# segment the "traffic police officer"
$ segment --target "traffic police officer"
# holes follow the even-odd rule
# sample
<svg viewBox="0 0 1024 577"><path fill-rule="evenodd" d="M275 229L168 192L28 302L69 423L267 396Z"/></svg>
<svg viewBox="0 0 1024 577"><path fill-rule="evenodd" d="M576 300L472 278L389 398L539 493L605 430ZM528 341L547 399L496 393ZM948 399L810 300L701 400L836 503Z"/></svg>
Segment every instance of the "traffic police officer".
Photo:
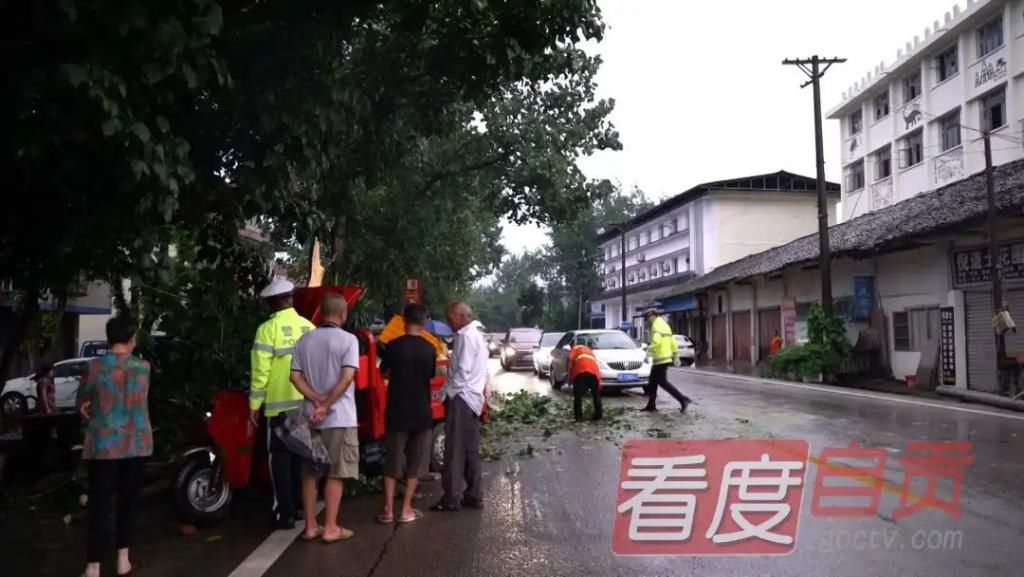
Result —
<svg viewBox="0 0 1024 577"><path fill-rule="evenodd" d="M258 328L251 353L250 430L255 432L261 408L267 419L267 444L274 495L274 523L279 528L293 528L295 524L300 480L299 457L290 451L272 430L284 423L284 412L302 407L303 395L290 383L291 361L295 344L301 336L314 328L312 323L298 314L292 306L293 284L286 280L273 280L260 294L273 312L268 320Z"/></svg>
<svg viewBox="0 0 1024 577"><path fill-rule="evenodd" d="M667 374L668 368L673 365L675 358L678 353L678 345L668 323L663 319L659 310L655 309L650 309L645 312L645 317L649 324L650 341L647 352L653 363L647 388L648 402L642 411L656 411L656 399L659 386L665 390L680 403L681 409L684 413L691 400L668 381Z"/></svg>

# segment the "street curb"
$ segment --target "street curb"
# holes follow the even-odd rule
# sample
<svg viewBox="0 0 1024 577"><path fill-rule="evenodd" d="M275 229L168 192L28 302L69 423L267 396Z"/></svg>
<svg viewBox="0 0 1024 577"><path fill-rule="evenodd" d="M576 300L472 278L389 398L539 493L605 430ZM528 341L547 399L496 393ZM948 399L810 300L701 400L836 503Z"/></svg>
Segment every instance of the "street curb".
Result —
<svg viewBox="0 0 1024 577"><path fill-rule="evenodd" d="M946 400L937 400L849 387L840 387L821 384L811 384L728 373L695 368L677 369L686 372L691 372L704 376L727 378L753 383L766 384L852 396L934 407L938 408L998 415L1014 419L1021 419L1017 414L1003 414L967 408ZM1003 404L995 404L989 395L961 391L949 392L952 387L940 387L935 391L943 395L958 397L966 401L971 401L1013 411L1024 411L1024 402L1017 402L1003 399Z"/></svg>
<svg viewBox="0 0 1024 577"><path fill-rule="evenodd" d="M935 389L939 394L984 404L987 404L1003 408L1020 412L1024 412L1024 401L1017 401L988 393L977 392L946 385L941 385Z"/></svg>

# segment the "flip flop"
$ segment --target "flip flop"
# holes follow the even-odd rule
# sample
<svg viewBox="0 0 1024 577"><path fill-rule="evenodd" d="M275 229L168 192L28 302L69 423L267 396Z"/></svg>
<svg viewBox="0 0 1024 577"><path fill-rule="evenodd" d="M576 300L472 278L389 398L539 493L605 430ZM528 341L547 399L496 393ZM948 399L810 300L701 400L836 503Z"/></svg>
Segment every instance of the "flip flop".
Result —
<svg viewBox="0 0 1024 577"><path fill-rule="evenodd" d="M354 536L354 532L351 530L346 528L342 528L341 531L337 537L329 538L323 536L322 541L325 544L331 544L335 543L352 538Z"/></svg>
<svg viewBox="0 0 1024 577"><path fill-rule="evenodd" d="M417 509L413 509L411 517L403 517L399 518L398 523L403 524L410 523L420 519L423 517L423 512Z"/></svg>
<svg viewBox="0 0 1024 577"><path fill-rule="evenodd" d="M394 517L392 512L391 514L382 512L377 515L376 520L378 523L385 524L389 524L394 522Z"/></svg>
<svg viewBox="0 0 1024 577"><path fill-rule="evenodd" d="M323 527L318 526L316 530L312 536L303 531L299 538L303 541L310 542L319 539L323 534Z"/></svg>

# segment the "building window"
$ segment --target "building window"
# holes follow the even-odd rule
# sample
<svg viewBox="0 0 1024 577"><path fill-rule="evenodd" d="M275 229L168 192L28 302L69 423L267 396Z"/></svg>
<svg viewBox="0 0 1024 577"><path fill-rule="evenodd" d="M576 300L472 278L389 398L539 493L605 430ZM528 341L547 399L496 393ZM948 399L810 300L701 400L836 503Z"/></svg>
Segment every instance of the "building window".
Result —
<svg viewBox="0 0 1024 577"><path fill-rule="evenodd" d="M903 138L900 142L900 168L907 168L916 165L923 161L923 146L922 131L919 130L914 133Z"/></svg>
<svg viewBox="0 0 1024 577"><path fill-rule="evenodd" d="M849 172L847 176L847 193L862 189L864 186L864 165L863 160L860 160L850 166Z"/></svg>
<svg viewBox="0 0 1024 577"><path fill-rule="evenodd" d="M854 135L859 133L862 131L863 125L862 111L858 110L849 116L849 127L850 135Z"/></svg>
<svg viewBox="0 0 1024 577"><path fill-rule="evenodd" d="M940 141L941 151L946 151L961 145L960 116L960 110L958 109L941 118L939 122L940 130Z"/></svg>
<svg viewBox="0 0 1024 577"><path fill-rule="evenodd" d="M988 94L981 99L981 120L980 124L982 129L991 131L1001 127L1006 124L1005 101L1005 86L996 91Z"/></svg>
<svg viewBox="0 0 1024 577"><path fill-rule="evenodd" d="M648 229L645 234L646 238L646 243L644 244L648 244L652 242L652 238L653 238L651 229Z"/></svg>
<svg viewBox="0 0 1024 577"><path fill-rule="evenodd" d="M663 261L661 265L662 267L662 272L666 275L672 274L672 265L670 261Z"/></svg>
<svg viewBox="0 0 1024 577"><path fill-rule="evenodd" d="M874 108L875 120L879 120L890 115L889 95L887 90L886 92L876 97L874 101Z"/></svg>
<svg viewBox="0 0 1024 577"><path fill-rule="evenodd" d="M655 265L651 267L650 272L650 277L653 279L658 277L660 273L660 268L656 265Z"/></svg>
<svg viewBox="0 0 1024 577"><path fill-rule="evenodd" d="M981 58L998 49L1003 45L1003 21L1002 14L977 30L978 58Z"/></svg>
<svg viewBox="0 0 1024 577"><path fill-rule="evenodd" d="M635 235L630 238L630 243L629 245L631 250L634 249L639 248L639 244L640 240L638 235Z"/></svg>
<svg viewBox="0 0 1024 577"><path fill-rule="evenodd" d="M938 81L942 82L957 74L958 70L958 55L957 46L954 45L939 55L936 59L938 70Z"/></svg>
<svg viewBox="0 0 1024 577"><path fill-rule="evenodd" d="M920 73L915 73L903 79L903 102L906 103L910 102L917 98L921 93L921 82Z"/></svg>
<svg viewBox="0 0 1024 577"><path fill-rule="evenodd" d="M908 312L894 312L892 316L893 324L893 334L894 350L899 351L911 351L912 349L910 326Z"/></svg>
<svg viewBox="0 0 1024 577"><path fill-rule="evenodd" d="M638 281L646 281L647 277L647 270L645 269L641 269L638 273L637 275Z"/></svg>
<svg viewBox="0 0 1024 577"><path fill-rule="evenodd" d="M891 145L888 145L874 153L875 175L875 180L880 180L891 176Z"/></svg>
<svg viewBox="0 0 1024 577"><path fill-rule="evenodd" d="M606 312L606 305L605 303L601 303L600 307L600 311L603 313Z"/></svg>
<svg viewBox="0 0 1024 577"><path fill-rule="evenodd" d="M671 220L664 223L663 228L664 232L664 236L668 236L676 233L677 229L677 225L675 220Z"/></svg>

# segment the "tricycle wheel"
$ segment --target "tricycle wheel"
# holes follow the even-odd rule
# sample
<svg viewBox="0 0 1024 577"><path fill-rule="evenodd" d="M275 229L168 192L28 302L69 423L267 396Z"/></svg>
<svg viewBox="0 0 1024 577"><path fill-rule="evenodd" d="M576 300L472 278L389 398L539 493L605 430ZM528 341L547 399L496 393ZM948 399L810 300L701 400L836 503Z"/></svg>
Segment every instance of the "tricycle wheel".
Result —
<svg viewBox="0 0 1024 577"><path fill-rule="evenodd" d="M0 406L5 417L20 417L25 415L29 409L28 400L26 396L18 392L11 391L5 394L0 397Z"/></svg>
<svg viewBox="0 0 1024 577"><path fill-rule="evenodd" d="M444 459L446 438L445 423L441 421L435 424L432 431L432 438L430 460L430 470L434 472L441 472L444 467Z"/></svg>
<svg viewBox="0 0 1024 577"><path fill-rule="evenodd" d="M221 520L228 515L233 495L232 487L220 473L208 453L199 453L189 457L176 475L173 487L176 510L185 520L195 523L200 523Z"/></svg>

